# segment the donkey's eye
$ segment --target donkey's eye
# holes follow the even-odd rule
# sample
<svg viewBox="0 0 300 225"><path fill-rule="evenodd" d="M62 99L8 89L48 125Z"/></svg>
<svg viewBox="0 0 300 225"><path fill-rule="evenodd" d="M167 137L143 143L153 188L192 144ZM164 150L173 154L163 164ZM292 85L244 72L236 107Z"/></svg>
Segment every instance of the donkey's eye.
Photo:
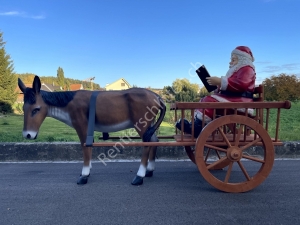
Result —
<svg viewBox="0 0 300 225"><path fill-rule="evenodd" d="M40 112L40 108L34 108L36 109L32 110L32 116L34 116L39 110Z"/></svg>

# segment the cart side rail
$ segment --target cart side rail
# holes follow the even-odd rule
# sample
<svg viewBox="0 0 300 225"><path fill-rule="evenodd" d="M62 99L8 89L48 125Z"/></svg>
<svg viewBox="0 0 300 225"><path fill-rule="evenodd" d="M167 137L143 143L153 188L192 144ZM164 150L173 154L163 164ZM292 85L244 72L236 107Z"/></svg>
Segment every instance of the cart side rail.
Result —
<svg viewBox="0 0 300 225"><path fill-rule="evenodd" d="M243 115L251 118L255 120L263 126L267 132L269 128L270 114L270 109L277 109L275 134L274 143L279 141L278 131L279 133L280 117L281 109L291 109L291 102L287 101L267 102L263 101L261 102L208 102L180 102L172 103L169 110L175 110L175 121L177 121L178 117L177 111L180 111L180 118L185 118L187 114L186 110L190 110L190 115L194 115L195 110L199 109L203 109L202 120L202 127L206 126L205 125L205 109L213 109L213 120L217 117L221 115L223 116L228 115ZM256 112L254 116L248 114L248 109L252 109ZM192 140L194 140L194 126L192 126ZM194 116L191 116L191 121L194 125ZM181 136L182 142L184 137L181 131ZM178 130L175 128L176 135L178 134ZM244 112L240 112L239 109L243 109ZM264 116L264 109L266 112Z"/></svg>

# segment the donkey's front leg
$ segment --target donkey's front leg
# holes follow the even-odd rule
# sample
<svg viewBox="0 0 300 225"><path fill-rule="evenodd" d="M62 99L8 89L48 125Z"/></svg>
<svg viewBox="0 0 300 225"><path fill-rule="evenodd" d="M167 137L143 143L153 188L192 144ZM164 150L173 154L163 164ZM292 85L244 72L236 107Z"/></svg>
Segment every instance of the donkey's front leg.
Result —
<svg viewBox="0 0 300 225"><path fill-rule="evenodd" d="M84 162L81 175L80 176L77 182L77 184L86 184L88 180L89 174L90 176L90 170L92 166L91 164L92 152L92 148L90 147L82 147L83 149L83 156Z"/></svg>
<svg viewBox="0 0 300 225"><path fill-rule="evenodd" d="M131 183L133 185L142 185L143 183L143 178L145 177L147 164L149 156L149 153L150 147L144 147L144 148L143 152L140 166L136 176L135 177Z"/></svg>

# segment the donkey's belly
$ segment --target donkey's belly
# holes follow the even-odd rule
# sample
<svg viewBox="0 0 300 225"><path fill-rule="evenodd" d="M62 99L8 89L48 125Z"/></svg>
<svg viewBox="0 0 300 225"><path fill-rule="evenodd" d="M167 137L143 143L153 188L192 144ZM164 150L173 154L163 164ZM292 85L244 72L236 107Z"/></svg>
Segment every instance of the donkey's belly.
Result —
<svg viewBox="0 0 300 225"><path fill-rule="evenodd" d="M109 125L95 124L95 131L102 132L115 132L127 129L132 128L134 127L131 121L130 120L117 124Z"/></svg>

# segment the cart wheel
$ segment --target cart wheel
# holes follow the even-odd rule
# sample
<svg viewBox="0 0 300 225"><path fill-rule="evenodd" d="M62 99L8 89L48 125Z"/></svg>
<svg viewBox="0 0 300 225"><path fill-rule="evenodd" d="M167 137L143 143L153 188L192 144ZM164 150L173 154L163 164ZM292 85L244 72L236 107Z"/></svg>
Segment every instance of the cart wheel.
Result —
<svg viewBox="0 0 300 225"><path fill-rule="evenodd" d="M254 120L245 116L233 115L227 115L214 120L207 125L202 131L196 142L196 147L195 160L199 170L205 180L217 189L227 192L245 192L251 190L256 187L264 181L271 171L274 161L274 147L271 138L265 129L258 123ZM261 154L257 155L253 154L252 146L261 146ZM211 168L223 167L224 165L227 166L224 171L212 171ZM213 150L218 154L210 155L205 153L205 152ZM212 161L210 165L205 160ZM211 136L214 132L214 137Z"/></svg>
<svg viewBox="0 0 300 225"><path fill-rule="evenodd" d="M196 164L195 155L195 146L191 147L192 146L184 146L185 148L185 150L190 160L195 164ZM217 165L210 167L209 170L222 170L222 169L230 164L230 162L231 161L227 160L220 163ZM204 160L207 166L211 164L206 161L210 158L207 157L212 153L210 152L215 152L215 153L219 158L219 159L221 158L220 155L217 150L211 149L210 149L204 153Z"/></svg>
<svg viewBox="0 0 300 225"><path fill-rule="evenodd" d="M185 148L185 150L189 158L192 162L196 164L194 152L195 152L195 149L190 146L184 146Z"/></svg>

